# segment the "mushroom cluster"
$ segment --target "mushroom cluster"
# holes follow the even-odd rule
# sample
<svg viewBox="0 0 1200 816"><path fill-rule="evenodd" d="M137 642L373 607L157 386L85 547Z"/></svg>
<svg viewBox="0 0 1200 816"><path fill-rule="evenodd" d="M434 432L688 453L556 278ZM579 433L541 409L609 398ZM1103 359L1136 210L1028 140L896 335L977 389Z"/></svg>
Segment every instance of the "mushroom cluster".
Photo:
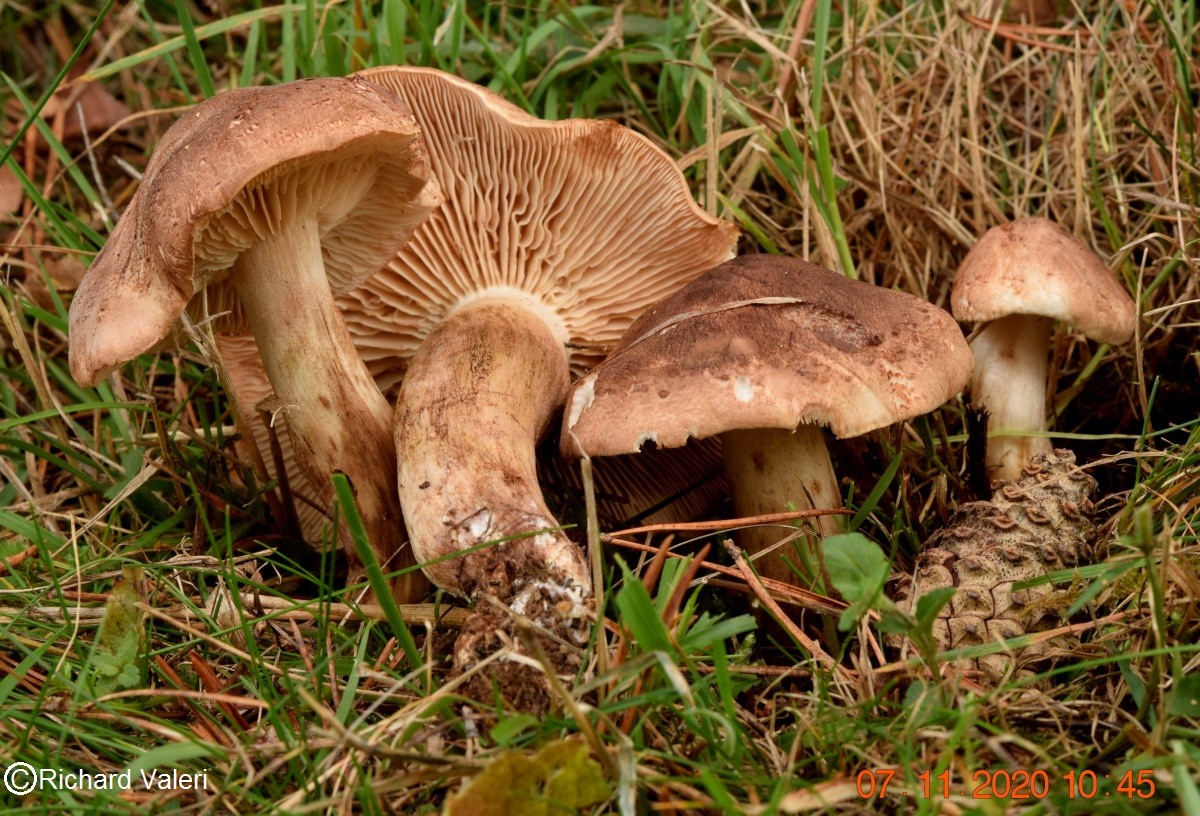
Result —
<svg viewBox="0 0 1200 816"><path fill-rule="evenodd" d="M967 256L954 285L954 316L986 324L968 346L951 314L917 297L861 283L800 260L762 255L733 258L738 230L698 208L677 165L647 139L610 121L539 121L485 89L434 69L386 67L350 76L228 92L198 105L166 132L130 205L77 291L70 313L71 369L80 385L91 385L134 356L177 339L189 320L212 327L249 444L280 478L312 499L300 523L311 536L321 525L335 471L349 477L376 558L397 577L391 589L399 601L416 601L427 589L422 572L438 587L478 603L454 650L459 670L515 640L514 616L534 621L558 672L574 672L591 627L593 570L547 506L539 486L537 444L556 428L563 457L611 456L714 439L679 459L690 472L720 444L737 514L751 517L792 508L841 508L841 491L820 427L852 437L932 411L958 393L973 372L972 396L1000 431L989 443L988 472L1010 482L986 509L992 524L1020 504L1035 544L992 540L975 554L966 515L932 543L909 595L950 580L968 590L940 623L945 646L962 630L1006 637L1021 620L1016 593L999 602L987 564L1009 569L1017 557L1056 567L1080 555L1045 542L1045 502L1085 483L1070 457L1052 454L1044 438L1046 359L1051 320L1066 321L1105 343L1123 342L1132 334L1136 311L1118 281L1078 240L1043 219L1027 219L990 231ZM765 577L797 583L774 531L754 527L741 535ZM519 707L539 708L537 673L515 658L490 676ZM637 467L609 474L635 511L652 512L667 489ZM347 529L339 530L355 581L363 571ZM253 410L269 395L277 409L270 432ZM825 515L814 532L834 534L839 523Z"/></svg>
<svg viewBox="0 0 1200 816"><path fill-rule="evenodd" d="M733 253L737 230L699 209L674 161L645 138L610 121L541 122L482 88L436 70L386 67L341 80L318 80L225 94L198 106L171 129L153 157L138 195L90 272L72 309L72 366L84 385L165 338L190 302L202 301L218 335L250 331L254 340L223 338L244 414L263 397L268 379L298 472L325 503L330 472L348 474L379 559L390 570L418 560L437 586L473 600L486 594L544 624L578 644L587 638L592 577L579 546L564 535L543 500L536 476L535 446L559 412L573 365L582 370L649 305ZM468 625L456 653L461 667L499 627L486 613L478 626ZM420 590L411 580L394 588L400 600L414 600ZM405 518L415 559L401 560ZM385 110L373 111L358 98L376 99Z"/></svg>

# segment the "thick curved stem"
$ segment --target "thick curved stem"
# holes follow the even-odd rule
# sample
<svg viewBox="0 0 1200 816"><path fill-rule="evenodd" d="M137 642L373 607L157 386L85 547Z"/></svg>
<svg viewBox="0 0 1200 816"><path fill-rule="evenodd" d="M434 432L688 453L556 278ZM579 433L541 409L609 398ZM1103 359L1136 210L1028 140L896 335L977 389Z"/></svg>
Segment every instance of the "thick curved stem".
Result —
<svg viewBox="0 0 1200 816"><path fill-rule="evenodd" d="M1019 479L1024 466L1036 453L1052 453L1053 445L1047 436L1031 435L1046 431L1046 412L1047 362L1052 321L1043 317L1016 315L992 321L969 343L976 362L971 384L971 401L988 412L987 473L991 481Z"/></svg>
<svg viewBox="0 0 1200 816"><path fill-rule="evenodd" d="M412 358L397 400L396 441L401 502L416 553L430 580L446 590L472 599L484 592L510 602L521 584L538 581L569 590L578 597L591 596L590 576L580 547L553 529L559 525L545 505L536 477L535 445L558 410L567 391L569 374L561 340L555 337L544 318L524 304L498 296L458 308L435 329Z"/></svg>
<svg viewBox="0 0 1200 816"><path fill-rule="evenodd" d="M337 308L324 271L318 231L314 221L301 220L262 239L242 254L231 269L232 280L244 307L275 395L286 405L286 417L300 467L314 485L328 486L330 474L339 470L350 479L370 542L385 572L415 564L406 544L395 477L395 454L392 439L392 411L359 358ZM416 570L396 579L392 589L401 602L414 602L425 590L425 581ZM345 528L339 535L350 561L352 580L362 576L361 562Z"/></svg>
<svg viewBox="0 0 1200 816"><path fill-rule="evenodd" d="M741 517L781 512L792 506L797 510L820 508L841 509L842 503L839 488L820 427L803 423L794 432L782 429L732 430L721 435L727 473L732 485L735 512ZM795 564L795 552L789 544L754 561L759 575L794 585L798 583L797 576L784 560L785 555ZM779 543L787 534L787 530L777 527L751 527L739 532L738 541L749 553L756 553ZM816 518L816 529L822 537L838 533L837 517L827 515ZM814 552L809 555L812 566L819 569L819 560Z"/></svg>

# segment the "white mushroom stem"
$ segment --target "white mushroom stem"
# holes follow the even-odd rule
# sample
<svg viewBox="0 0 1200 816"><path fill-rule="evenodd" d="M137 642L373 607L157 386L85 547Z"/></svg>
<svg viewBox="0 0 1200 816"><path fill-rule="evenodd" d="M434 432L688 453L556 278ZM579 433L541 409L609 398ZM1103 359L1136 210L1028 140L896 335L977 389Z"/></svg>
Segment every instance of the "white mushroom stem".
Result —
<svg viewBox="0 0 1200 816"><path fill-rule="evenodd" d="M1046 430L1047 363L1052 321L1045 317L1014 315L991 321L969 343L976 362L971 384L971 401L988 412L987 470L990 480L1014 480L1020 477L1022 469L1035 454L1052 452L1052 443L1045 435L1036 435Z"/></svg>
<svg viewBox="0 0 1200 816"><path fill-rule="evenodd" d="M423 565L426 573L436 585L462 596L475 597L484 592L509 601L522 581L537 581L568 591L574 598L590 595L590 577L580 547L553 529L559 525L545 505L536 477L535 446L559 408L568 388L569 376L561 328L555 333L550 320L518 296L501 293L475 300L451 313L425 340L411 360L398 398L396 418L400 495L414 550Z"/></svg>
<svg viewBox="0 0 1200 816"><path fill-rule="evenodd" d="M395 454L392 439L392 411L359 357L337 308L324 269L318 228L315 219L298 219L259 239L239 257L230 271L276 397L286 405L286 416L298 463L314 485L328 486L331 472L344 472L354 488L357 504L373 548L385 571L397 568L396 557L405 539L395 482ZM401 601L412 601L424 582L416 571L398 578L392 589ZM346 531L340 533L350 559L352 581L362 577L361 563Z"/></svg>
<svg viewBox="0 0 1200 816"><path fill-rule="evenodd" d="M794 432L781 429L732 430L721 435L726 468L732 487L735 512L741 517L783 512L793 505L795 510L817 509L840 509L842 505L839 487L820 428L813 424L801 424ZM784 555L794 562L791 546L786 544L771 554L757 559L754 564L760 575L795 585L796 576L784 561ZM785 530L771 526L746 528L739 533L739 543L749 552L756 553L778 544L788 534ZM839 532L836 515L825 515L813 520L821 537Z"/></svg>

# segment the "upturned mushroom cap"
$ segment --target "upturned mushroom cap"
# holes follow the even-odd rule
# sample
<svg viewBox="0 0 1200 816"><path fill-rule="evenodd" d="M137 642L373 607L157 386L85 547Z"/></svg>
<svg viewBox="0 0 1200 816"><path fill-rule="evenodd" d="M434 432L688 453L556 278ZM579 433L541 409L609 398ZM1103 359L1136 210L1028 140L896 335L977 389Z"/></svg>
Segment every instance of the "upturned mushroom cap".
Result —
<svg viewBox="0 0 1200 816"><path fill-rule="evenodd" d="M230 313L215 324L216 331L243 332L247 330L232 289L221 284L228 267L261 235L300 210L316 214L326 270L334 293L339 295L379 269L440 199L413 117L398 99L359 77L306 80L273 87L232 90L197 105L168 129L151 159L134 198L82 282L70 310L71 370L78 383L91 386L118 365L152 348L169 335L192 297L207 285L208 314Z"/></svg>
<svg viewBox="0 0 1200 816"><path fill-rule="evenodd" d="M1079 239L1050 220L1030 216L990 229L971 249L960 266L953 285L952 310L957 320L985 322L1016 314L1046 317L1067 323L1094 340L1115 344L1127 342L1133 334L1137 316L1134 301L1102 260Z"/></svg>
<svg viewBox="0 0 1200 816"><path fill-rule="evenodd" d="M571 363L578 370L596 362L645 308L733 253L738 235L734 225L708 215L692 201L686 182L672 160L646 138L612 121L583 120L545 121L536 118L481 87L433 69L386 67L361 72L363 77L394 92L411 108L422 130L434 172L447 200L411 237L385 271L339 301L356 346L384 392L394 391L414 350L447 315L485 291L489 297L509 293L543 315L562 342L570 344Z"/></svg>
<svg viewBox="0 0 1200 816"><path fill-rule="evenodd" d="M951 315L919 298L852 280L812 264L781 256L742 256L710 270L636 320L610 358L577 383L566 405L562 441L564 455L579 455L579 446L589 454L603 456L637 451L648 441L665 448L737 429L794 428L803 423L828 424L838 437L849 437L933 410L959 391L971 373L971 353Z"/></svg>

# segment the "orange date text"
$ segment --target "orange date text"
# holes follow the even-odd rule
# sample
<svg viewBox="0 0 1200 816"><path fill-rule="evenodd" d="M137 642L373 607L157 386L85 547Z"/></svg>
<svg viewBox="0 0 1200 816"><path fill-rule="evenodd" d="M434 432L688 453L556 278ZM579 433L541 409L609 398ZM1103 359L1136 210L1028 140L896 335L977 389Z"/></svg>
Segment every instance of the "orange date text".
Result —
<svg viewBox="0 0 1200 816"><path fill-rule="evenodd" d="M1046 798L1056 785L1068 799L1090 799L1120 797L1131 800L1152 798L1156 792L1153 770L1128 770L1111 774L1087 770L1053 774L1045 770L1009 769L983 769L973 772L968 780L952 780L949 768L937 773L928 769L915 773L916 787L909 789L896 779L897 769L882 768L861 770L856 777L856 793L863 799L883 798L892 786L892 795L947 799L953 796L974 799L1037 800Z"/></svg>

